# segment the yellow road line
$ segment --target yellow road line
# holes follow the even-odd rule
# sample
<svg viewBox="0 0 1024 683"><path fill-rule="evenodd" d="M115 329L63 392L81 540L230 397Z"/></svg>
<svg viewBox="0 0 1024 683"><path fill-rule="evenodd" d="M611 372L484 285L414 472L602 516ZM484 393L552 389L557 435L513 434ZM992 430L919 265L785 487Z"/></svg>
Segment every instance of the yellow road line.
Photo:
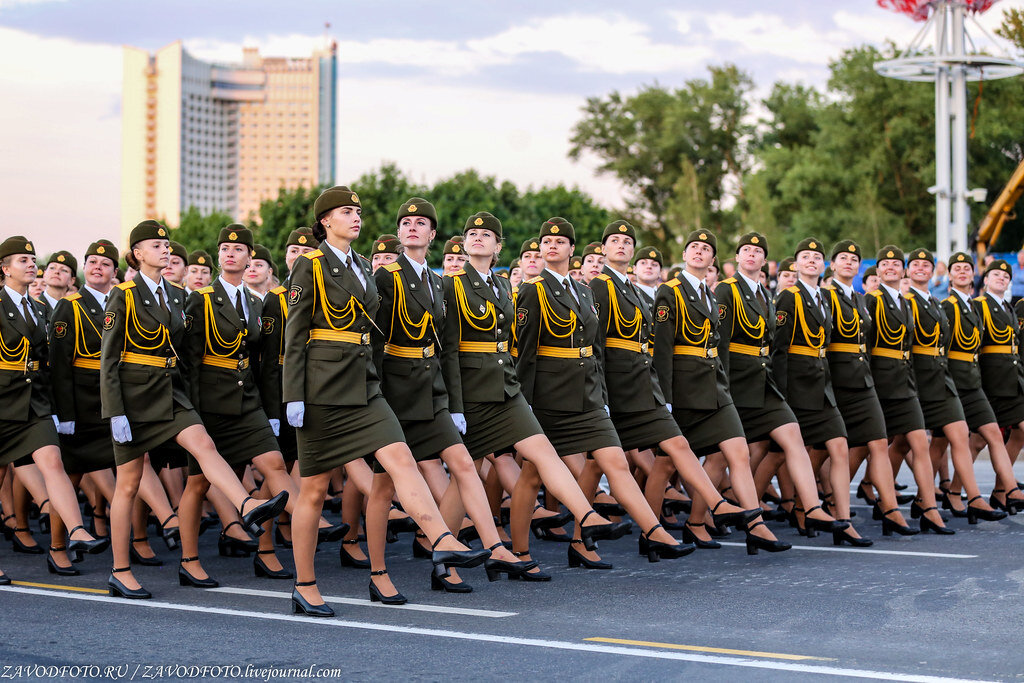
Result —
<svg viewBox="0 0 1024 683"><path fill-rule="evenodd" d="M12 581L13 585L31 587L53 589L78 592L98 594L107 594L109 590L81 587L49 584L21 581Z"/></svg>
<svg viewBox="0 0 1024 683"><path fill-rule="evenodd" d="M740 650L724 648L655 642L598 637L591 637L583 640L594 642L660 648L678 650L768 658L798 661L808 660L835 661L833 658L829 658L758 651Z"/></svg>

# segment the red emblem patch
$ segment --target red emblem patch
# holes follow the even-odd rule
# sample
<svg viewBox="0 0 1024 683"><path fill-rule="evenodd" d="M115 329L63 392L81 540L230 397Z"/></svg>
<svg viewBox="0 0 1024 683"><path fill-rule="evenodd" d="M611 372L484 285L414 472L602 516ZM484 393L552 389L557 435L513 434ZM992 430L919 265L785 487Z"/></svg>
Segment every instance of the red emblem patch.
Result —
<svg viewBox="0 0 1024 683"><path fill-rule="evenodd" d="M783 311L779 311L781 312L777 312L776 318L776 322L778 326L784 325L787 319L787 312Z"/></svg>
<svg viewBox="0 0 1024 683"><path fill-rule="evenodd" d="M264 334L271 334L274 328L275 320L273 317L263 317L262 320L262 330Z"/></svg>
<svg viewBox="0 0 1024 683"><path fill-rule="evenodd" d="M67 330L67 323L62 321L54 324L54 336L59 339L65 337Z"/></svg>
<svg viewBox="0 0 1024 683"><path fill-rule="evenodd" d="M299 300L302 291L302 287L297 285L293 285L290 289L288 295L288 301L289 305L295 305Z"/></svg>
<svg viewBox="0 0 1024 683"><path fill-rule="evenodd" d="M524 308L517 308L516 322L520 325L525 324L528 318L528 310Z"/></svg>
<svg viewBox="0 0 1024 683"><path fill-rule="evenodd" d="M109 311L105 314L103 326L104 330L109 330L113 327L116 316L114 312Z"/></svg>

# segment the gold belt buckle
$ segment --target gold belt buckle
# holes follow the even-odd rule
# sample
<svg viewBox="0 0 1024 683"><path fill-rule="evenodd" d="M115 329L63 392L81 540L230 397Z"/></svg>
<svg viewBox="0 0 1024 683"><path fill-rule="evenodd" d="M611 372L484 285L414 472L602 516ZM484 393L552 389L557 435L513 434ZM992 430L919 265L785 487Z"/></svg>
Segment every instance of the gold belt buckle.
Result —
<svg viewBox="0 0 1024 683"><path fill-rule="evenodd" d="M1011 345L1011 350L1012 354L1016 355L1018 352L1018 347L1015 343L1014 345Z"/></svg>
<svg viewBox="0 0 1024 683"><path fill-rule="evenodd" d="M434 350L432 345L428 347L424 347L422 350L423 357L426 358L432 357L434 354Z"/></svg>
<svg viewBox="0 0 1024 683"><path fill-rule="evenodd" d="M500 341L496 343L496 350L499 352L506 352L508 349L508 341Z"/></svg>
<svg viewBox="0 0 1024 683"><path fill-rule="evenodd" d="M640 344L640 352L644 354L648 352L648 342L644 342Z"/></svg>
<svg viewBox="0 0 1024 683"><path fill-rule="evenodd" d="M902 352L903 360L909 360L910 356L910 352L908 351L904 351Z"/></svg>
<svg viewBox="0 0 1024 683"><path fill-rule="evenodd" d="M166 357L164 364L165 368L169 368L174 367L174 357L168 357L167 359Z"/></svg>
<svg viewBox="0 0 1024 683"><path fill-rule="evenodd" d="M242 359L238 361L237 368L240 371L246 369L248 366L248 359Z"/></svg>
<svg viewBox="0 0 1024 683"><path fill-rule="evenodd" d="M708 358L716 358L718 355L718 351L717 347L711 347L705 349L705 356Z"/></svg>
<svg viewBox="0 0 1024 683"><path fill-rule="evenodd" d="M362 333L360 336L360 341L361 345L370 345L370 333Z"/></svg>
<svg viewBox="0 0 1024 683"><path fill-rule="evenodd" d="M763 357L768 356L769 349L770 348L766 346L762 346L759 350L759 355Z"/></svg>
<svg viewBox="0 0 1024 683"><path fill-rule="evenodd" d="M579 347L579 357L582 358L590 357L592 354L592 350L590 350L586 347Z"/></svg>
<svg viewBox="0 0 1024 683"><path fill-rule="evenodd" d="M865 353L867 352L866 345L867 344L859 344L859 349L861 353Z"/></svg>

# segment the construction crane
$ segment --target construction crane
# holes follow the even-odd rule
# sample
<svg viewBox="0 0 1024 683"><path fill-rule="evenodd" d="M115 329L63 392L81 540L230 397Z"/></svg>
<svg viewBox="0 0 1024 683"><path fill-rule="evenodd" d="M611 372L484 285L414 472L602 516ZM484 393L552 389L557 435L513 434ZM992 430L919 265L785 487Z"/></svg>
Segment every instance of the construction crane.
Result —
<svg viewBox="0 0 1024 683"><path fill-rule="evenodd" d="M973 237L979 263L983 262L985 256L989 249L997 240L1004 225L1007 220L1015 217L1014 208L1016 203L1024 192L1024 160L1022 160L997 199L990 208Z"/></svg>

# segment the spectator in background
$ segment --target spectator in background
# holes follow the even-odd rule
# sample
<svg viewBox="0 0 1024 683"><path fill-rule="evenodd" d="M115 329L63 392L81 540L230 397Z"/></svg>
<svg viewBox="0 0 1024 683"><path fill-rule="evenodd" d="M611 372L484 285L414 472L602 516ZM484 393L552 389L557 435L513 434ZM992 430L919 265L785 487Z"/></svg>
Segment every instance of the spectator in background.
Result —
<svg viewBox="0 0 1024 683"><path fill-rule="evenodd" d="M1017 262L1012 267L1011 295L1013 305L1024 296L1024 247L1017 253Z"/></svg>
<svg viewBox="0 0 1024 683"><path fill-rule="evenodd" d="M987 266L995 260L995 256L989 252L984 258L982 263L976 270L976 274L974 282L974 296L980 296L983 292L984 282L982 274Z"/></svg>
<svg viewBox="0 0 1024 683"><path fill-rule="evenodd" d="M949 296L949 278L947 272L947 266L943 260L937 261L933 275L929 282L929 293L940 302Z"/></svg>
<svg viewBox="0 0 1024 683"><path fill-rule="evenodd" d="M875 266L871 266L865 270L862 280L863 289L865 294L867 294L878 289L879 285L879 279L877 274L877 270Z"/></svg>
<svg viewBox="0 0 1024 683"><path fill-rule="evenodd" d="M736 265L734 260L730 259L721 263L721 267L719 275L719 279L722 280L734 277L736 273Z"/></svg>

